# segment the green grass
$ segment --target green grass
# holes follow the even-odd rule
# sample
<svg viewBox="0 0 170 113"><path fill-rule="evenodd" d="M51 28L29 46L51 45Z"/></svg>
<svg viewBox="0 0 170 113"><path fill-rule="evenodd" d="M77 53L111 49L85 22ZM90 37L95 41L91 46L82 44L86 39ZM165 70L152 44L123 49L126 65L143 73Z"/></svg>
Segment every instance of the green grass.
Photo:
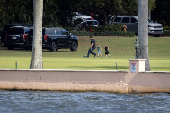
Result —
<svg viewBox="0 0 170 113"><path fill-rule="evenodd" d="M95 36L96 43L100 43L100 46L103 48L102 53L104 56L104 45L107 44L110 48L110 55L112 56L105 58L94 58L93 55L90 55L90 58L83 58L83 55L86 55L88 50L90 46L90 40L88 36L79 36L79 42L78 49L76 52L72 52L68 49L59 49L58 52L50 52L47 50L43 49L43 68L46 69L68 69L89 70L116 70L116 66L115 62L117 62L118 66L118 70L128 70L129 68L129 63L128 59L134 59L134 57L135 51L133 42L135 41L136 37L127 37L99 36ZM148 52L149 50L149 55L151 70L154 71L170 71L170 51L169 47L170 43L170 38L149 37L148 39L149 45ZM0 51L0 68L3 69L15 69L15 63L17 60L17 68L20 69L29 69L32 55L31 51L17 48L13 50L7 50L7 48L2 46L1 44ZM93 52L97 53L97 49Z"/></svg>

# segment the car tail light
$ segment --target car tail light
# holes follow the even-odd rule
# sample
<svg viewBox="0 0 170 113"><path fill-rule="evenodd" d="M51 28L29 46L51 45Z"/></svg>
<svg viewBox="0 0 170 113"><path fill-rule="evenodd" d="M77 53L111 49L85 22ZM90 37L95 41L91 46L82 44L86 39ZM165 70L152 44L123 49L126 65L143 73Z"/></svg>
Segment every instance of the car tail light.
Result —
<svg viewBox="0 0 170 113"><path fill-rule="evenodd" d="M29 36L30 35L27 35L27 41Z"/></svg>
<svg viewBox="0 0 170 113"><path fill-rule="evenodd" d="M25 34L21 34L21 37L24 39L26 39L26 35Z"/></svg>
<svg viewBox="0 0 170 113"><path fill-rule="evenodd" d="M5 39L7 39L7 34L5 34Z"/></svg>
<svg viewBox="0 0 170 113"><path fill-rule="evenodd" d="M44 40L47 40L47 35L42 35Z"/></svg>

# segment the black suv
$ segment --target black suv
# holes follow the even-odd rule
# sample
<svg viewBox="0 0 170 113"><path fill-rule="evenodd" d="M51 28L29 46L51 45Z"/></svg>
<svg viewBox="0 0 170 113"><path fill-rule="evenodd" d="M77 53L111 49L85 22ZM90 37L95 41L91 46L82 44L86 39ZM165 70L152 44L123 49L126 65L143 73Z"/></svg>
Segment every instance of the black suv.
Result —
<svg viewBox="0 0 170 113"><path fill-rule="evenodd" d="M1 42L4 43L4 46L7 46L6 42L7 38L7 31L11 28L9 27L16 26L24 26L31 27L33 25L27 24L14 23L12 24L8 24L4 25L4 27L1 34Z"/></svg>
<svg viewBox="0 0 170 113"><path fill-rule="evenodd" d="M30 50L32 48L33 34L33 29L30 29L30 30L27 37L27 45ZM47 37L46 33L44 32L46 32L46 28L42 28L42 47L45 48L46 47Z"/></svg>
<svg viewBox="0 0 170 113"><path fill-rule="evenodd" d="M15 48L16 47L25 47L26 49L27 45L27 41L26 38L28 34L28 33L32 27L18 26L14 26L12 27L8 30L8 31L6 35L6 40L7 38L6 43L7 45L9 50L11 50Z"/></svg>
<svg viewBox="0 0 170 113"><path fill-rule="evenodd" d="M46 32L47 38L46 48L53 52L55 52L59 49L68 49L68 48L72 51L76 51L78 46L78 37L74 35L70 35L72 34L70 33L66 30L62 28L46 28Z"/></svg>

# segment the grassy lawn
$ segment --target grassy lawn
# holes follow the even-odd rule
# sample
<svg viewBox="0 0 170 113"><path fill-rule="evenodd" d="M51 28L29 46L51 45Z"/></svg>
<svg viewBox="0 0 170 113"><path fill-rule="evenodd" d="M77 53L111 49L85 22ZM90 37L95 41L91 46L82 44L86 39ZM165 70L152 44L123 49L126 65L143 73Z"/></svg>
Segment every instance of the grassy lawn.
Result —
<svg viewBox="0 0 170 113"><path fill-rule="evenodd" d="M103 48L102 53L104 56L104 45L108 43L110 54L112 56L105 58L106 57L95 58L91 54L89 58L84 58L83 55L87 55L87 52L90 46L90 38L87 36L79 36L79 42L78 49L76 52L72 52L68 49L60 49L56 52L50 52L47 50L43 49L43 68L46 69L68 69L89 70L116 70L116 62L118 65L118 70L128 70L129 68L129 63L128 59L134 59L134 57L135 51L133 42L135 41L136 37L124 37L102 36L95 36L96 43L100 43L100 46ZM150 37L148 38L149 42L149 55L151 70L154 71L170 71L170 51L169 47L170 43L170 38ZM13 50L9 50L5 47L2 46L4 45L0 45L0 69L15 69L15 62L17 62L17 68L20 69L29 69L32 55L31 51L18 48L16 48ZM97 48L93 51L97 53Z"/></svg>

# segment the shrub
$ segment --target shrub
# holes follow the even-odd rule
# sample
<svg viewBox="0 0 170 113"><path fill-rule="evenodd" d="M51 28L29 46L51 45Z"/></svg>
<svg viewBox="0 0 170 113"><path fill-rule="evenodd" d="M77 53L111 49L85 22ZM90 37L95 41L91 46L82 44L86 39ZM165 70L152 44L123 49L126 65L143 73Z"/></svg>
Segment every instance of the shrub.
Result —
<svg viewBox="0 0 170 113"><path fill-rule="evenodd" d="M99 26L100 27L90 26L86 26L86 28L84 29L81 30L83 31L70 31L71 33L77 36L88 36L92 35L97 36L126 36L131 37L135 36L135 33L131 32L123 32L122 29L123 25L121 24L112 24L114 25ZM91 29L92 27L92 31L90 34Z"/></svg>
<svg viewBox="0 0 170 113"><path fill-rule="evenodd" d="M86 26L85 30L86 28L86 31L90 31L91 27L92 29L92 31L95 32L108 31L121 31L123 26L122 24L117 24L117 23L112 25L98 26L99 27L93 26Z"/></svg>
<svg viewBox="0 0 170 113"><path fill-rule="evenodd" d="M164 30L163 32L163 36L170 36L170 30Z"/></svg>
<svg viewBox="0 0 170 113"><path fill-rule="evenodd" d="M170 26L166 26L162 28L165 30L170 30Z"/></svg>
<svg viewBox="0 0 170 113"><path fill-rule="evenodd" d="M110 31L96 32L91 32L91 33L88 31L70 31L71 33L77 36L91 36L89 35L98 36L122 36L131 37L135 36L135 33L131 32L116 31Z"/></svg>

